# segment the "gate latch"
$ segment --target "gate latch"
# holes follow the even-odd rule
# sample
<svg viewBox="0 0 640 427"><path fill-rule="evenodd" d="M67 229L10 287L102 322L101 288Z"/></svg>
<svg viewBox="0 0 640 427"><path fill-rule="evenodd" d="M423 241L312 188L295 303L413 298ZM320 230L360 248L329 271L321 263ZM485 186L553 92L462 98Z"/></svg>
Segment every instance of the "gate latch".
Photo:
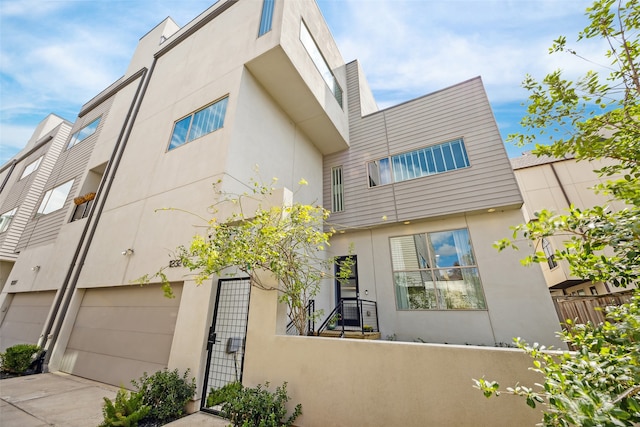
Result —
<svg viewBox="0 0 640 427"><path fill-rule="evenodd" d="M207 344L207 348L209 349L217 342L216 339L216 333L213 327L210 327L208 335Z"/></svg>

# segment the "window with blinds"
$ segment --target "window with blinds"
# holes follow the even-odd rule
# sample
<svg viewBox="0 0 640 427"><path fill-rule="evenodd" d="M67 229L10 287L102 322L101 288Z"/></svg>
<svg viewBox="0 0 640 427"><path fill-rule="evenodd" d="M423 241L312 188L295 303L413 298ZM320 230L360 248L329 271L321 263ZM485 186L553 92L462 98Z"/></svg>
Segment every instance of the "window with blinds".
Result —
<svg viewBox="0 0 640 427"><path fill-rule="evenodd" d="M344 194L343 179L342 166L332 167L331 176L332 210L332 212L340 212L344 210Z"/></svg>

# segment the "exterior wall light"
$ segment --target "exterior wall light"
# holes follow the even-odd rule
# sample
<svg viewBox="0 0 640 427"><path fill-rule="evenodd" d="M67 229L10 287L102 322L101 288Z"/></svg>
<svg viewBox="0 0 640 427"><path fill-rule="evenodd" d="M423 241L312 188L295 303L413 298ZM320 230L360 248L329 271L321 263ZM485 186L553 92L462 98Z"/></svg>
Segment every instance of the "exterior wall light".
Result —
<svg viewBox="0 0 640 427"><path fill-rule="evenodd" d="M130 248L129 248L124 251L121 252L122 255L125 256L133 255L134 254L134 250Z"/></svg>
<svg viewBox="0 0 640 427"><path fill-rule="evenodd" d="M41 267L40 265L37 265L31 268L31 270L35 272L39 271Z"/></svg>

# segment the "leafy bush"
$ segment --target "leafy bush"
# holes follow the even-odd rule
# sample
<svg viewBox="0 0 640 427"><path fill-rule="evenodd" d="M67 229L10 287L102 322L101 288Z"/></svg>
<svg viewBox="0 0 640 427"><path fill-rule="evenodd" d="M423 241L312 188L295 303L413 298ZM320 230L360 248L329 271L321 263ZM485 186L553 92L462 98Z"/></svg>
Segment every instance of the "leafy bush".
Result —
<svg viewBox="0 0 640 427"><path fill-rule="evenodd" d="M32 344L18 344L6 349L5 353L0 353L0 362L2 371L23 375L29 367L33 359L32 359L35 354L40 351L40 347Z"/></svg>
<svg viewBox="0 0 640 427"><path fill-rule="evenodd" d="M207 397L207 402L206 400L207 407L212 407L228 401L236 397L238 393L242 390L242 384L239 382L233 382L228 384L227 384L221 388L216 390L215 391L212 387Z"/></svg>
<svg viewBox="0 0 640 427"><path fill-rule="evenodd" d="M151 408L148 416L159 421L164 422L181 417L185 412L185 405L195 393L196 386L194 377L188 380L189 370L187 370L181 378L176 368L173 372L166 369L159 371L150 376L145 372L139 380L132 380L132 384L136 387L138 391L142 396L143 403Z"/></svg>
<svg viewBox="0 0 640 427"><path fill-rule="evenodd" d="M269 384L267 381L264 388L260 384L255 388L247 388L241 387L237 392L235 396L222 404L222 414L230 419L235 427L266 427L291 426L293 422L302 412L302 404L297 404L292 415L285 419L287 415L286 403L290 400L286 390L286 381L281 387L277 387L274 394L268 391Z"/></svg>
<svg viewBox="0 0 640 427"><path fill-rule="evenodd" d="M143 397L142 393L130 393L122 387L117 393L116 397L114 402L104 396L103 412L104 420L99 427L136 427L139 421L147 416L151 409L149 406L143 404Z"/></svg>

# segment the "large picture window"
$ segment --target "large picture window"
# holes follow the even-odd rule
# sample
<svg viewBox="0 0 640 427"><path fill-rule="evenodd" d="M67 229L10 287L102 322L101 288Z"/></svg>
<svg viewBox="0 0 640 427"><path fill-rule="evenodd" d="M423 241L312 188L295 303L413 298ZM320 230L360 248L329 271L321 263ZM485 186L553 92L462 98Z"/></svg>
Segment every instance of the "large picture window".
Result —
<svg viewBox="0 0 640 427"><path fill-rule="evenodd" d="M390 243L397 310L445 310L468 309L487 309L479 275L467 229L418 234L391 238Z"/></svg>
<svg viewBox="0 0 640 427"><path fill-rule="evenodd" d="M228 100L228 96L221 99L179 120L175 123L170 143L168 149L169 151L223 127Z"/></svg>
<svg viewBox="0 0 640 427"><path fill-rule="evenodd" d="M377 160L368 163L369 185L371 187L409 180L426 176L463 168L469 167L470 165L463 139L458 139L446 143L435 145Z"/></svg>
<svg viewBox="0 0 640 427"><path fill-rule="evenodd" d="M101 117L98 117L90 123L78 131L73 134L67 148L68 150L72 147L95 133L100 122Z"/></svg>
<svg viewBox="0 0 640 427"><path fill-rule="evenodd" d="M53 212L62 208L65 202L73 184L73 180L71 180L50 190L46 192L40 205L37 211L37 214L44 215Z"/></svg>

